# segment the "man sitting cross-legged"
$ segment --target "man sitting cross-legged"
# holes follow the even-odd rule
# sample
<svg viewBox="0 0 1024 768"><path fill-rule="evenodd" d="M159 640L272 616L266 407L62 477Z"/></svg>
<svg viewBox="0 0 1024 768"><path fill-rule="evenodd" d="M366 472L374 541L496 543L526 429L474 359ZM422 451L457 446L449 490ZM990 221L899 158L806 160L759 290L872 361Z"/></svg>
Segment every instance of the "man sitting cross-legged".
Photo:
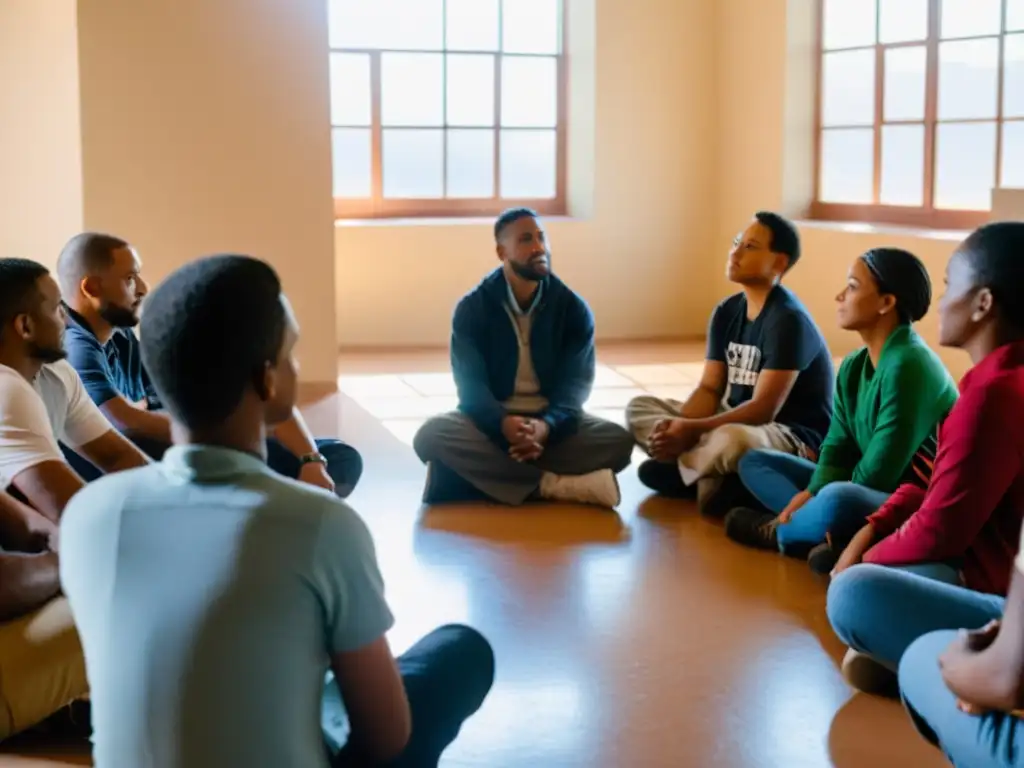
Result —
<svg viewBox="0 0 1024 768"><path fill-rule="evenodd" d="M621 499L615 474L629 466L633 439L622 427L582 412L595 376L594 320L587 303L551 273L549 242L537 215L529 209L513 209L498 217L494 230L501 265L460 301L455 311L451 341L451 361L459 398L459 410L427 420L415 437L413 445L419 457L430 466L424 501L430 503L482 496L513 506L535 498L615 507Z"/></svg>
<svg viewBox="0 0 1024 768"><path fill-rule="evenodd" d="M71 705L88 694L84 659L78 637L66 599L61 597L58 569L58 534L56 524L6 493L0 491L0 741L33 726L62 711L65 715L73 712ZM85 704L77 706L78 714L85 715ZM86 715L79 724L84 728L89 727Z"/></svg>
<svg viewBox="0 0 1024 768"><path fill-rule="evenodd" d="M77 235L68 242L58 259L58 273L69 319L65 343L70 362L78 372L90 397L119 429L153 458L159 459L170 444L170 417L161 410L141 361L138 339L132 330L138 323L140 307L149 289L141 274L141 263L135 250L124 240L108 235L88 232ZM362 458L354 448L338 440L314 440L298 410L276 427L268 445L268 464L280 473L334 491L343 498L352 492L362 472ZM68 459L88 480L98 476L93 467L68 451Z"/></svg>
<svg viewBox="0 0 1024 768"><path fill-rule="evenodd" d="M709 324L706 361L700 383L685 403L648 396L637 397L627 406L627 420L639 443L654 457L640 466L640 479L654 490L669 496L687 496L695 484L701 512L720 517L746 495L735 474L739 460L750 449L769 448L805 457L814 457L830 424L834 383L833 363L822 334L800 301L780 283L783 276L800 258L799 236L793 224L777 214L761 211L736 239L727 262L727 278L742 287L742 291L720 303ZM726 488L721 483L726 475L732 480Z"/></svg>
<svg viewBox="0 0 1024 768"><path fill-rule="evenodd" d="M65 321L58 286L45 267L29 260L4 259L0 261L0 439L0 489L12 489L19 498L56 523L69 499L84 486L84 480L66 462L58 443L63 443L85 456L105 473L147 465L148 458L115 430L89 398L75 370L67 363L62 343Z"/></svg>
<svg viewBox="0 0 1024 768"><path fill-rule="evenodd" d="M152 292L142 319L141 352L155 389L171 415L174 443L158 465L95 480L71 501L61 525L61 579L82 639L92 699L95 764L107 768L226 768L230 766L318 767L335 766L434 767L465 719L478 709L494 681L494 657L488 641L469 627L447 626L427 636L396 662L384 634L393 626L370 533L362 519L334 493L283 477L266 466L266 425L289 418L295 406L297 326L276 274L267 264L241 255L193 260Z"/></svg>

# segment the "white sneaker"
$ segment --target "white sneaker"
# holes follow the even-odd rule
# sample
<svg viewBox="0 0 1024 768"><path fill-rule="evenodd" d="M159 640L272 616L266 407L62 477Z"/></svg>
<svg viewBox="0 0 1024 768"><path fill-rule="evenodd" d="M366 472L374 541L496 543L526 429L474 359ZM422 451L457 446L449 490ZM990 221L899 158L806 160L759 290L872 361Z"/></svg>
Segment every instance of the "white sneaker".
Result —
<svg viewBox="0 0 1024 768"><path fill-rule="evenodd" d="M554 501L594 505L614 509L621 501L620 489L615 475L609 468L582 475L557 475L550 473L543 473L539 492L543 498Z"/></svg>

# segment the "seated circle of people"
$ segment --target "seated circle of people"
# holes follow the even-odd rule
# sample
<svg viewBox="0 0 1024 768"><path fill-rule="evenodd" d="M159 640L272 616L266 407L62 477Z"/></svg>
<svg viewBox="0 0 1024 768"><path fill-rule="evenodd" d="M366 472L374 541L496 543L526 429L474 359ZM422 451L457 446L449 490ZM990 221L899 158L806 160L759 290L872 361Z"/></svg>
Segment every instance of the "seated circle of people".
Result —
<svg viewBox="0 0 1024 768"><path fill-rule="evenodd" d="M57 284L43 265L23 259L0 259L0 562L0 740L46 721L63 720L73 726L76 710L79 725L88 729L88 706L81 702L88 692L84 662L74 623L59 582L59 533L57 525L69 501L85 483L64 460L58 441L74 447L106 473L147 465L149 459L114 430L86 394L75 371L66 363L62 340L64 317Z"/></svg>
<svg viewBox="0 0 1024 768"><path fill-rule="evenodd" d="M832 406L834 373L831 356L819 328L796 296L781 284L785 274L796 265L801 255L799 235L793 223L772 212L758 212L747 228L736 237L727 260L727 278L742 289L718 305L709 322L706 359L700 383L685 402L645 395L634 398L627 407L627 422L640 446L652 457L638 468L641 482L667 497L696 497L701 513L720 518L748 496L734 474L741 458L750 449L769 448L813 461L828 428Z"/></svg>
<svg viewBox="0 0 1024 768"><path fill-rule="evenodd" d="M415 452L429 468L424 503L486 499L513 506L536 499L614 507L621 501L616 475L630 464L634 440L623 427L583 411L595 377L594 318L587 304L552 272L550 242L538 215L530 209L512 209L500 215L493 228L500 265L458 303L454 313L450 352L459 410L431 418L420 428L413 441Z"/></svg>
<svg viewBox="0 0 1024 768"><path fill-rule="evenodd" d="M946 630L982 630L975 646L965 646L953 653L966 675L947 681L961 698L986 710L1021 709L1021 670L992 669L997 685L1013 687L1014 702L994 703L991 689L969 687L968 667L980 671L999 660L999 654L980 655L997 637L991 623L1006 615L1008 635L1003 641L1020 659L1023 593L1019 591L1020 541L1024 519L1024 431L1013 425L1024 411L1024 305L1017 299L1024 286L1024 223L995 223L975 231L952 256L946 270L947 288L939 304L939 343L968 353L973 365L960 383L960 396L940 428L934 468L926 490L910 483L899 488L867 521L839 557L828 592L827 613L835 633L850 647L843 664L844 675L854 687L867 691L893 690L898 666L902 688L906 663L908 683L917 694L907 699L911 706L928 708L918 714L937 731L948 725L960 766L1005 765L978 757L1005 738L956 713L950 693L943 691L936 660L940 651L953 640ZM934 631L940 639L922 641L916 661L907 660L912 643ZM976 743L972 731L992 739L992 744Z"/></svg>
<svg viewBox="0 0 1024 768"><path fill-rule="evenodd" d="M78 372L90 397L110 421L149 455L158 460L171 443L171 421L154 392L141 359L139 342L133 330L139 323L139 313L149 288L141 273L142 263L135 249L124 240L107 234L84 232L70 239L58 258L57 270L67 314L66 346L70 363ZM362 459L355 449L339 440L314 439L297 408L290 417L276 426L268 443L268 464L280 473L334 491L344 499L352 492L362 472ZM88 480L100 475L88 461L67 449L68 461Z"/></svg>
<svg viewBox="0 0 1024 768"><path fill-rule="evenodd" d="M157 464L100 478L81 490L66 508L61 527L60 573L84 649L92 705L94 760L104 768L220 768L224 766L434 766L467 717L479 708L494 681L495 661L490 645L476 630L453 624L436 630L395 660L385 634L393 624L370 532L358 514L333 493L283 476L267 467L267 426L291 418L296 404L297 369L293 354L300 332L275 271L264 262L237 254L195 259L169 276L148 298L141 322L141 354L152 384L170 416L174 444Z"/></svg>
<svg viewBox="0 0 1024 768"><path fill-rule="evenodd" d="M867 252L852 262L844 288L836 297L839 328L859 334L865 346L845 358L838 371L832 422L817 461L770 451L751 451L739 463L739 477L760 505L731 510L725 521L726 534L738 543L807 558L813 571L828 575L843 548L861 528L867 518L902 484L925 488L935 459L937 426L956 402L957 387L944 365L912 327L927 314L932 299L931 283L926 268L914 255L900 249L878 248Z"/></svg>

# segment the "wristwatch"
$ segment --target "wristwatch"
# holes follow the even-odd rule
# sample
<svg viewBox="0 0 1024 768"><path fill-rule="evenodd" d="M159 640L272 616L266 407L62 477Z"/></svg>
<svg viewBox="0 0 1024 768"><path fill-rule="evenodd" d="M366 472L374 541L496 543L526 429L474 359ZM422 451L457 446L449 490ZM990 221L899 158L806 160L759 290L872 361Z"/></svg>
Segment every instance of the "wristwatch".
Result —
<svg viewBox="0 0 1024 768"><path fill-rule="evenodd" d="M304 466L313 463L318 463L326 467L328 466L328 460L322 453L316 452L311 453L299 457L300 466Z"/></svg>

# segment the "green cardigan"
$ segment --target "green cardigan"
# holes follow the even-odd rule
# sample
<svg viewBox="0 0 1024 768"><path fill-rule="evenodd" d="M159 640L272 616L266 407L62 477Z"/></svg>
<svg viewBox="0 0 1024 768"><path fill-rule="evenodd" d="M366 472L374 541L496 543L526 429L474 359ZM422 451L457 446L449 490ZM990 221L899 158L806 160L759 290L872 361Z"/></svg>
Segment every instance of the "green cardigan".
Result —
<svg viewBox="0 0 1024 768"><path fill-rule="evenodd" d="M956 402L958 391L954 381L938 357L909 325L902 325L891 334L883 347L877 371L873 366L866 347L845 358L839 369L831 425L821 449L817 466L807 490L815 494L832 482L849 481L885 492L893 492L901 482L915 454Z"/></svg>

